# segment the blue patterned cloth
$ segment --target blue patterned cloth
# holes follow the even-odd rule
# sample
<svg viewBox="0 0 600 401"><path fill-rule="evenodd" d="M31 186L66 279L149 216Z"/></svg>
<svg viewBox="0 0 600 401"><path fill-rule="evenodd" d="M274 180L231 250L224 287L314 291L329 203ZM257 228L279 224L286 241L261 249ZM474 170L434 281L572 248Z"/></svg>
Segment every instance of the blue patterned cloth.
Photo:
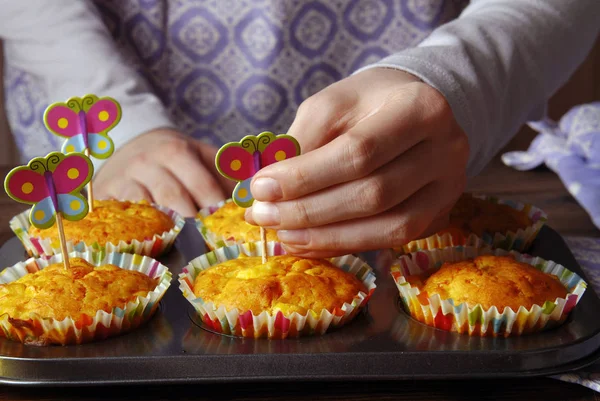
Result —
<svg viewBox="0 0 600 401"><path fill-rule="evenodd" d="M534 140L526 152L518 151L506 153L502 158L504 163L519 170L528 170L536 167L544 163L551 169L556 172L572 195L588 213L596 226L600 229L600 101L575 107L562 117L558 124L550 119L528 124L540 133Z"/></svg>
<svg viewBox="0 0 600 401"><path fill-rule="evenodd" d="M593 287L597 294L600 294L600 238L574 237L566 237L565 239L573 254L584 271L587 277L589 284ZM551 377L560 380L583 385L597 392L600 392L600 362L595 363L582 370L572 373L557 375Z"/></svg>
<svg viewBox="0 0 600 401"><path fill-rule="evenodd" d="M298 106L304 99L362 67L400 50L417 45L438 26L457 17L469 1L462 0L217 0L95 0L96 5L118 48L159 96L172 120L183 132L217 145L265 130L284 133L289 128ZM65 100L51 98L37 78L8 64L5 76L6 99L9 121L23 160L59 148L59 139L46 132L42 122L43 111L50 102Z"/></svg>

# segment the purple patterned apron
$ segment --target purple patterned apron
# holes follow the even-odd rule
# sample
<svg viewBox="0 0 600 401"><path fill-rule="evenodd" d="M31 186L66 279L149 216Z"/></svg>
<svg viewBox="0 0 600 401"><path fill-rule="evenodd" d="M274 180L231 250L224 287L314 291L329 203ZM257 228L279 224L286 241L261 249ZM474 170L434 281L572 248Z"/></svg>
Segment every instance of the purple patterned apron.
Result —
<svg viewBox="0 0 600 401"><path fill-rule="evenodd" d="M96 4L118 47L125 57L148 82L163 103L172 119L183 132L216 145L265 130L283 133L289 128L298 106L304 99L359 68L400 50L418 44L437 26L457 17L468 1L464 0L214 0L95 0ZM45 131L42 121L43 110L51 102L65 100L53 98L51 93L46 93L36 78L14 68L7 59L5 79L7 110L10 124L23 161L30 158L59 148L59 139Z"/></svg>

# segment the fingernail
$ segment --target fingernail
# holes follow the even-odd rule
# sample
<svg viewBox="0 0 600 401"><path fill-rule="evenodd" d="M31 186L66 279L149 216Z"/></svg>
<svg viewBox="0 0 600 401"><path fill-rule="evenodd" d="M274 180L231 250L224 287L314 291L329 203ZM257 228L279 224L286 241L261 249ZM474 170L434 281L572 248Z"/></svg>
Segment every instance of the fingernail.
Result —
<svg viewBox="0 0 600 401"><path fill-rule="evenodd" d="M265 177L266 178L257 178L252 184L251 190L253 195L255 199L261 199L267 201L274 201L279 200L283 197L281 188L278 182L274 179Z"/></svg>
<svg viewBox="0 0 600 401"><path fill-rule="evenodd" d="M309 243L309 236L308 231L304 229L298 230L281 230L277 231L277 235L280 241L284 243L298 245L305 245Z"/></svg>
<svg viewBox="0 0 600 401"><path fill-rule="evenodd" d="M276 225L280 224L280 218L279 209L273 203L255 201L252 206L252 215L253 219L258 225L267 227Z"/></svg>
<svg viewBox="0 0 600 401"><path fill-rule="evenodd" d="M286 254L298 256L303 256L301 255L307 251L304 249L299 249L291 245L288 245L284 243L282 243L282 247Z"/></svg>

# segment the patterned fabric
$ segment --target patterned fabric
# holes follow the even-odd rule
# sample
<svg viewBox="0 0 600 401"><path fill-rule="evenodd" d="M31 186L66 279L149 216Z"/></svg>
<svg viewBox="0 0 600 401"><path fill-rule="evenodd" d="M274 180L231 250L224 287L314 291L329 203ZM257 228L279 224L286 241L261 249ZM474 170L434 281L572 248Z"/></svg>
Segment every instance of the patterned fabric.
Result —
<svg viewBox="0 0 600 401"><path fill-rule="evenodd" d="M600 238L570 237L564 238L575 257L587 276L588 281L597 293L600 294ZM587 367L583 370L571 373L552 376L552 378L569 382L583 385L595 391L600 392L600 361Z"/></svg>
<svg viewBox="0 0 600 401"><path fill-rule="evenodd" d="M573 107L558 123L548 120L528 124L539 133L526 152L517 151L504 154L502 158L504 163L519 170L528 170L536 167L544 163L551 169L557 173L569 191L589 214L596 227L600 228L600 102Z"/></svg>
<svg viewBox="0 0 600 401"><path fill-rule="evenodd" d="M298 105L309 96L358 69L390 54L418 44L437 26L456 17L467 4L468 0L312 0L95 0L96 4L118 47L125 57L150 84L182 131L217 145L266 130L282 133L287 130L293 119ZM42 81L8 64L6 68L5 81L8 117L23 160L59 148L59 139L47 133L42 124L42 112L49 103L62 100L44 92Z"/></svg>

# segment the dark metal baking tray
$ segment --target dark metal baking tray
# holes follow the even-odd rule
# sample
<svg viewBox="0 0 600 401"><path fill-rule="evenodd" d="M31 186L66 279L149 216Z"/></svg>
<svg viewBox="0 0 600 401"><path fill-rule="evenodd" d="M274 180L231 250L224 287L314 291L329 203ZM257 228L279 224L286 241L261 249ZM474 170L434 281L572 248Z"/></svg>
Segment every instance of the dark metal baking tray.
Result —
<svg viewBox="0 0 600 401"><path fill-rule="evenodd" d="M205 249L201 237L189 221L176 242L177 249L162 261L172 269L174 278L157 314L146 325L131 333L99 342L77 346L35 347L0 339L0 383L19 385L62 385L174 383L279 380L324 380L425 379L491 377L518 377L554 374L585 367L600 357L600 319L596 318L600 307L600 300L590 286L566 323L559 327L542 333L512 338L480 338L443 331L424 325L408 317L398 305L398 292L388 272L390 258L383 252L364 254L376 270L377 288L366 310L348 325L324 336L282 340L248 339L219 335L201 328L192 308L180 293L176 276L187 261L203 253ZM547 226L540 233L531 250L532 254L557 261L584 277L583 273L560 236ZM0 265L9 266L23 259L23 249L14 237L0 249Z"/></svg>

